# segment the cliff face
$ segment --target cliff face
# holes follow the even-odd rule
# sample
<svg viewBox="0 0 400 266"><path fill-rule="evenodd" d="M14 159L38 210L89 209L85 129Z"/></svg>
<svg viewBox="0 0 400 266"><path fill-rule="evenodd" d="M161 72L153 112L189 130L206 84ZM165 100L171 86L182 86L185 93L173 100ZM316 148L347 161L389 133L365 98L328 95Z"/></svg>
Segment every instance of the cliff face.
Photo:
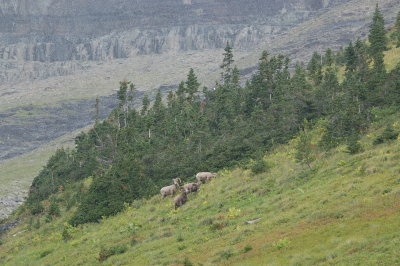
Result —
<svg viewBox="0 0 400 266"><path fill-rule="evenodd" d="M308 18L320 10L347 0L303 0L299 1L291 0L282 1L272 0L225 0L221 1L205 0L100 0L60 0L0 0L0 59L49 62L75 60L99 60L128 57L137 54L148 54L175 51L222 48L228 40L240 49L249 49L263 41Z"/></svg>

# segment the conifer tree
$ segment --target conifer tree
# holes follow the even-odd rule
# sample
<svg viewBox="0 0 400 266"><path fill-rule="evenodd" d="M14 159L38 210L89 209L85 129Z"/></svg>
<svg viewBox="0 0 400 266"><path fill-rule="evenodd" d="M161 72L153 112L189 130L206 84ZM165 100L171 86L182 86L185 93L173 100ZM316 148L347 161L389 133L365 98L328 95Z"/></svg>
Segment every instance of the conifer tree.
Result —
<svg viewBox="0 0 400 266"><path fill-rule="evenodd" d="M310 61L307 67L307 69L311 78L317 86L318 85L319 85L322 80L322 57L318 52L314 52Z"/></svg>
<svg viewBox="0 0 400 266"><path fill-rule="evenodd" d="M397 42L396 47L400 47L400 10L399 13L398 13L395 25L395 35L397 38Z"/></svg>
<svg viewBox="0 0 400 266"><path fill-rule="evenodd" d="M354 72L356 70L357 64L357 55L354 47L351 41L349 45L345 50L346 67L346 71Z"/></svg>
<svg viewBox="0 0 400 266"><path fill-rule="evenodd" d="M331 113L334 108L333 104L339 92L340 88L339 82L338 80L336 71L331 66L324 75L322 83L318 87L316 93L316 98L318 99L317 103L319 108L318 109L320 115L326 115Z"/></svg>
<svg viewBox="0 0 400 266"><path fill-rule="evenodd" d="M330 66L334 63L334 58L332 50L329 48L328 48L325 53L325 65Z"/></svg>
<svg viewBox="0 0 400 266"><path fill-rule="evenodd" d="M230 45L228 41L224 50L223 56L224 56L222 65L219 67L222 69L221 78L224 84L230 84L232 76L232 66L234 62L233 55L233 49Z"/></svg>
<svg viewBox="0 0 400 266"><path fill-rule="evenodd" d="M195 96L196 93L198 92L200 85L195 74L194 70L191 68L188 74L186 83L186 87L185 89L189 95L188 96L189 100L194 100Z"/></svg>
<svg viewBox="0 0 400 266"><path fill-rule="evenodd" d="M370 31L368 36L370 44L370 52L371 56L374 60L374 63L377 64L383 63L383 52L388 49L387 48L388 41L386 35L386 31L384 25L384 20L383 16L380 11L378 4L377 3L376 8L373 17L373 21L370 27Z"/></svg>
<svg viewBox="0 0 400 266"><path fill-rule="evenodd" d="M312 145L312 137L309 131L309 124L306 120L304 127L304 128L301 132L296 146L296 150L295 157L297 162L306 164L309 168L311 168L311 164L315 159L313 152Z"/></svg>
<svg viewBox="0 0 400 266"><path fill-rule="evenodd" d="M181 81L178 87L177 94L177 96L181 98L185 96L186 91L185 82L183 81Z"/></svg>
<svg viewBox="0 0 400 266"><path fill-rule="evenodd" d="M232 85L235 87L239 87L240 85L240 72L236 65L232 72Z"/></svg>
<svg viewBox="0 0 400 266"><path fill-rule="evenodd" d="M96 115L95 116L95 124L97 124L98 123L100 118L99 119L100 113L100 101L99 97L96 97L95 108Z"/></svg>
<svg viewBox="0 0 400 266"><path fill-rule="evenodd" d="M142 108L140 113L143 117L147 112L150 104L150 101L148 95L146 95L148 94L144 95L142 102Z"/></svg>

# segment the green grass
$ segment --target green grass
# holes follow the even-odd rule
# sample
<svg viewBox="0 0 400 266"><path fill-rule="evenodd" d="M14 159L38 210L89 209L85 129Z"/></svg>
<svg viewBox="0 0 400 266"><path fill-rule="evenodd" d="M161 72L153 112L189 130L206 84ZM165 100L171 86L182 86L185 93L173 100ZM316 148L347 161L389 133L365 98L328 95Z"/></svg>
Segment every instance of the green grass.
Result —
<svg viewBox="0 0 400 266"><path fill-rule="evenodd" d="M37 217L31 222L26 221L7 235L0 246L0 265L94 265L100 263L106 265L183 265L184 261L199 265L308 265L395 265L400 263L398 222L400 218L400 140L376 146L372 145L373 138L383 130L383 123L374 125L374 129L361 140L366 151L356 155L350 155L341 147L327 153L319 152L311 170L294 162L293 154L296 141L280 147L264 158L270 167L268 172L256 175L247 170L239 168L220 172L218 178L203 186L199 193L190 195L188 203L175 211L170 197L164 200L158 195L149 199L137 201L128 206L122 214L102 220L99 224L88 224L75 228L65 225L75 209L62 209L62 216L51 223L45 223L45 217ZM396 130L400 130L400 119L394 115L386 120L393 124ZM68 191L58 193L57 197L66 199ZM258 222L249 225L245 222L259 218ZM41 228L33 230L39 218ZM320 136L316 128L315 141ZM104 255L112 254L100 262ZM63 240L63 233L69 237Z"/></svg>

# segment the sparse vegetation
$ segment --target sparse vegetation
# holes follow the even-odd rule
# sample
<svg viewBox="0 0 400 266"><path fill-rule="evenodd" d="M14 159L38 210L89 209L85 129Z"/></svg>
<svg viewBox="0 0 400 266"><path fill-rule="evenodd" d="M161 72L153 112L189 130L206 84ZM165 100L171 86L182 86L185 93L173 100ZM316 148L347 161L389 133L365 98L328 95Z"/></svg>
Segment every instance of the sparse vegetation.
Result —
<svg viewBox="0 0 400 266"><path fill-rule="evenodd" d="M125 253L127 250L127 246L125 245L119 245L109 248L101 248L98 259L99 261L103 261L110 257L114 255Z"/></svg>

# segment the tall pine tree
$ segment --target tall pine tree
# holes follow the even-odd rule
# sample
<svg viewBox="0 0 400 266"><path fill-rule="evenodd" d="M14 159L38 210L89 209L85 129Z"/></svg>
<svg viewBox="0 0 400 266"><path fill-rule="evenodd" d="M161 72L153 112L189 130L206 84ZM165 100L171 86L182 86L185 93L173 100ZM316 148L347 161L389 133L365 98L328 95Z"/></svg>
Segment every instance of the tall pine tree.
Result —
<svg viewBox="0 0 400 266"><path fill-rule="evenodd" d="M195 99L195 95L198 91L200 86L200 84L198 81L193 69L191 68L188 74L186 83L186 90L189 95L188 94L188 98L191 102L192 101Z"/></svg>
<svg viewBox="0 0 400 266"><path fill-rule="evenodd" d="M222 69L221 78L224 84L229 84L231 83L232 73L232 66L234 62L233 55L233 49L230 45L228 41L227 44L224 50L223 57L224 55L223 62L220 67Z"/></svg>
<svg viewBox="0 0 400 266"><path fill-rule="evenodd" d="M382 63L383 65L383 52L387 50L387 46L388 42L386 35L386 31L384 25L384 20L383 16L380 11L378 4L377 3L376 8L373 17L373 21L370 27L369 37L370 47L370 52L371 56L374 60L375 65L378 64Z"/></svg>
<svg viewBox="0 0 400 266"><path fill-rule="evenodd" d="M396 47L400 47L400 10L399 13L398 13L395 25L395 35L397 39L397 42Z"/></svg>

